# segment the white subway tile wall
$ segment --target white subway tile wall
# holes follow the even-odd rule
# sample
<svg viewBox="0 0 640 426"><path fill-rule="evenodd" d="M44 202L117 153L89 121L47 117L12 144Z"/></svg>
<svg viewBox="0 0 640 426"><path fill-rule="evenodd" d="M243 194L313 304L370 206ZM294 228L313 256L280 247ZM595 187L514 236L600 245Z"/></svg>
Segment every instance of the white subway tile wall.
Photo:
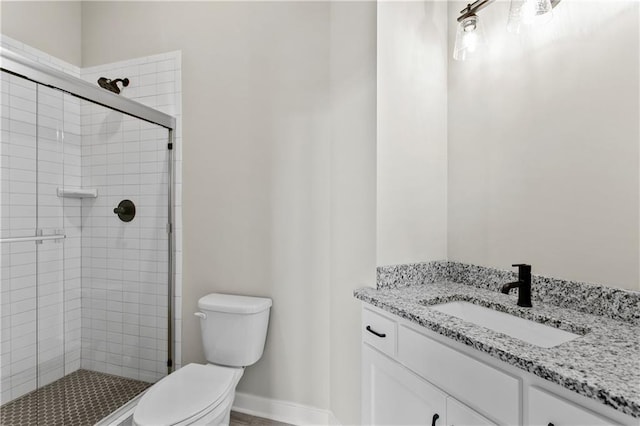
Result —
<svg viewBox="0 0 640 426"><path fill-rule="evenodd" d="M99 349L83 350L83 367L153 382L167 373L167 249L168 131L158 126L110 111L95 105L83 105L82 123L83 127L83 179L92 179L82 185L98 188L98 194L106 192L106 218L87 209L102 198L83 200L83 212L85 223L83 228L83 292L83 308L89 310L90 303L106 301L107 324L115 329L107 333L108 343L105 351ZM181 220L182 186L181 170L182 154L181 121L181 55L179 51L82 69L81 78L94 84L100 77L130 79L129 85L121 90L121 95L176 117L177 123L174 146L175 194L175 216L174 220L176 264L174 306L181 307L182 269L182 225ZM136 204L137 216L129 225L119 221L112 212L119 201L128 197ZM83 349L92 340L95 346L102 336L102 330L87 322L88 311L83 317ZM102 270L116 278L106 277L113 289L104 294L101 289L89 296L89 287L84 285L97 277L100 284ZM181 367L181 317L175 315L175 367ZM106 231L110 245L106 251L89 245L90 232L98 232L98 240ZM118 299L122 293L122 304Z"/></svg>
<svg viewBox="0 0 640 426"><path fill-rule="evenodd" d="M163 128L85 101L82 107L82 187L97 189L99 196L94 199L82 199L83 232L82 237L82 368L153 382L164 376L167 370L167 324L168 236L166 226L168 222L168 179L167 130ZM112 211L124 199L133 201L136 207L136 216L131 222L122 222Z"/></svg>
<svg viewBox="0 0 640 426"><path fill-rule="evenodd" d="M50 241L36 246L33 242L0 244L2 325L0 340L1 403L7 402L76 370L80 367L153 382L166 374L167 344L167 195L168 185L167 130L59 92L2 72L2 110L0 230L2 237L32 235L37 225L46 234L64 231L67 237L63 243ZM128 77L132 82L121 94L177 117L174 148L176 219L174 223L176 268L174 306L181 307L182 266L181 91L181 56L176 52L84 69L72 66L5 36L0 36L0 45L55 68L95 83L99 77ZM98 199L57 198L56 189L61 186L98 188ZM124 224L113 213L113 209L124 197L133 200L137 208L136 219ZM181 366L181 310L176 308L174 365Z"/></svg>

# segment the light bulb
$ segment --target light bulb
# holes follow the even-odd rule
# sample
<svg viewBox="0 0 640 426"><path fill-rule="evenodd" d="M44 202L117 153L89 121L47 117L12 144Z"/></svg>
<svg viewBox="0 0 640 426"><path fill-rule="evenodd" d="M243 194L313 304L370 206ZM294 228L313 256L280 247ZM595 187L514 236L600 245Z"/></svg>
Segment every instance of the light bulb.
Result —
<svg viewBox="0 0 640 426"><path fill-rule="evenodd" d="M457 30L453 56L453 59L463 61L479 55L481 53L484 42L483 33L477 15L470 15L462 20L459 25Z"/></svg>

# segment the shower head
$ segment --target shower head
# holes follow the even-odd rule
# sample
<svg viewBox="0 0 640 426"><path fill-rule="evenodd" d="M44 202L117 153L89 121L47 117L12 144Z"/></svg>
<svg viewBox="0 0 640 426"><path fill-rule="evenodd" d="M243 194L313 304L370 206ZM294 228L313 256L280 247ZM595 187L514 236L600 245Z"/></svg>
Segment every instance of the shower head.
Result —
<svg viewBox="0 0 640 426"><path fill-rule="evenodd" d="M99 77L98 82L99 86L112 92L119 94L120 93L120 89L117 84L118 82L122 82L123 87L127 87L129 84L129 78L111 80L104 77Z"/></svg>

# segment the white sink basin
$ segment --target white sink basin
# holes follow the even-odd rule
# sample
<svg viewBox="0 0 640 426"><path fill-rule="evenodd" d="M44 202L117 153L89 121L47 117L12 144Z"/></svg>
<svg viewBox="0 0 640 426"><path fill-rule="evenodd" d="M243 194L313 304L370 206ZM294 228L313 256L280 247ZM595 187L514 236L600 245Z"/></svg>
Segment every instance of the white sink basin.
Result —
<svg viewBox="0 0 640 426"><path fill-rule="evenodd" d="M543 348L550 348L572 340L579 337L579 335L533 321L517 317L513 315L501 312L471 303L462 301L456 301L437 305L429 306L429 308L461 319L468 322L475 324L512 337Z"/></svg>

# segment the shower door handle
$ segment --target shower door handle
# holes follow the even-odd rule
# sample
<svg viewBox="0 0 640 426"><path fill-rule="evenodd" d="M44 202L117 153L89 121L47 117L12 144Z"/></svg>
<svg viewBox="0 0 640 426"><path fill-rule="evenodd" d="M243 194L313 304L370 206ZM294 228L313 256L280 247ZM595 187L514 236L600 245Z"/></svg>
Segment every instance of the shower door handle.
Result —
<svg viewBox="0 0 640 426"><path fill-rule="evenodd" d="M28 242L32 241L39 242L51 240L58 240L66 238L66 234L54 234L52 235L38 235L34 236L18 237L0 238L0 243Z"/></svg>

